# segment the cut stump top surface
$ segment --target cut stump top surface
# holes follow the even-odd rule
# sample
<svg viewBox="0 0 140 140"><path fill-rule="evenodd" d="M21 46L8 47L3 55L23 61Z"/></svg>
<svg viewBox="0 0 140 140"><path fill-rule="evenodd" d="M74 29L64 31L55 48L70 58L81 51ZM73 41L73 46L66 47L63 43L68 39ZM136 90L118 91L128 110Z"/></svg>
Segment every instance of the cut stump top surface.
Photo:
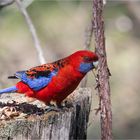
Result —
<svg viewBox="0 0 140 140"><path fill-rule="evenodd" d="M42 103L38 101L35 101L34 104L28 105L27 110L30 111L30 107L35 109L33 110L31 109L32 111L30 115L26 115L25 116L26 112L22 113L25 115L18 117L20 116L7 120L1 120L0 125L0 139L11 139L9 138L16 140L31 140L29 139L36 140L52 140L79 139L84 139L86 138L87 126L88 118L90 110L91 102L91 89L89 88L81 88L72 93L71 95L68 99L70 102L72 106L68 108L65 108L58 112L52 111L48 113L44 113L37 115L35 111L38 109L37 111L43 110L42 109ZM18 100L25 101L25 99L22 95L8 94L3 94L0 99L0 104L1 102L6 104L10 100ZM26 103L23 104L26 106Z"/></svg>

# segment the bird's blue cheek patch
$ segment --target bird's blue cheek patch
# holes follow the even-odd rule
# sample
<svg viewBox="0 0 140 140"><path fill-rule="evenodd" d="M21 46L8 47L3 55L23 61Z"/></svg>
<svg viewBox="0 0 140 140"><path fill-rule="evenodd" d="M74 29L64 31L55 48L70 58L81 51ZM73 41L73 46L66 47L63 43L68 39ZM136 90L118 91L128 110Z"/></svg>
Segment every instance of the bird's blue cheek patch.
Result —
<svg viewBox="0 0 140 140"><path fill-rule="evenodd" d="M83 73L86 73L95 67L93 65L92 63L81 63L78 70Z"/></svg>

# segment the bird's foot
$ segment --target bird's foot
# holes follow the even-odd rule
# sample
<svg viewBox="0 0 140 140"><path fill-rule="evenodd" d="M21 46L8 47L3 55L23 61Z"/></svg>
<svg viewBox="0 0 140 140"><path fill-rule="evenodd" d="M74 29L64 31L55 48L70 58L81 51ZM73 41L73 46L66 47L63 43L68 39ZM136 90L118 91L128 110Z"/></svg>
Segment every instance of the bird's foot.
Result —
<svg viewBox="0 0 140 140"><path fill-rule="evenodd" d="M44 109L45 114L46 113L48 113L52 111L59 112L61 111L63 107L59 107L61 106L57 107L59 106L50 105L48 106Z"/></svg>
<svg viewBox="0 0 140 140"><path fill-rule="evenodd" d="M45 105L47 105L45 109L44 108L45 113L47 113L53 111L60 112L61 111L65 111L71 107L73 107L72 102L68 101L70 100L66 100L61 103L59 103L52 101L48 104Z"/></svg>
<svg viewBox="0 0 140 140"><path fill-rule="evenodd" d="M71 102L67 100L66 99L63 103L63 108L69 108L73 107L72 102Z"/></svg>

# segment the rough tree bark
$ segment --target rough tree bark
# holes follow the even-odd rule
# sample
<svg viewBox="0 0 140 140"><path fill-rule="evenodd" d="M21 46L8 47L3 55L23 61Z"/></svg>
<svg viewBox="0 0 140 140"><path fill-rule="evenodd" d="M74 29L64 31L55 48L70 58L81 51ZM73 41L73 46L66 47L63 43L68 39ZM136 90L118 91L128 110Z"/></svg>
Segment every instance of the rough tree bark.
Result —
<svg viewBox="0 0 140 140"><path fill-rule="evenodd" d="M91 90L86 88L82 88L76 91L75 91L71 99L72 106L68 108L63 109L59 112L56 112L52 111L46 114L40 115L41 116L31 115L27 118L17 118L7 121L0 121L0 139L3 140L57 140L82 139L86 139L88 118L90 110L91 102ZM10 100L14 99L14 95L13 93L11 97L8 94L8 100ZM4 99L0 99L0 103L2 101L6 101L6 97L4 95ZM17 99L18 96L15 97Z"/></svg>
<svg viewBox="0 0 140 140"><path fill-rule="evenodd" d="M101 139L104 140L111 140L112 138L112 115L111 106L110 93L110 89L109 78L110 74L107 63L107 60L105 46L104 26L103 13L103 1L101 0L93 0L93 14L92 27L94 32L95 40L95 46L96 52L99 57L98 75L98 89L100 100L100 111L101 129Z"/></svg>

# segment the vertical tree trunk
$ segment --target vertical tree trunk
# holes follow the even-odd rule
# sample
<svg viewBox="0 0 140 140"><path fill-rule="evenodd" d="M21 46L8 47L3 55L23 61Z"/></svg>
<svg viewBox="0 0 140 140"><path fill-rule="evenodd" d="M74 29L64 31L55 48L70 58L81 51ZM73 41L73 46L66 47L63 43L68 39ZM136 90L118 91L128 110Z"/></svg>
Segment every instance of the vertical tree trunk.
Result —
<svg viewBox="0 0 140 140"><path fill-rule="evenodd" d="M96 52L99 57L98 77L98 89L100 100L100 110L101 128L101 139L104 140L111 140L112 138L112 113L111 108L110 91L109 78L110 74L107 63L106 53L105 46L104 26L103 13L103 1L101 0L93 0L93 12L92 27L94 31L95 40L95 44Z"/></svg>

